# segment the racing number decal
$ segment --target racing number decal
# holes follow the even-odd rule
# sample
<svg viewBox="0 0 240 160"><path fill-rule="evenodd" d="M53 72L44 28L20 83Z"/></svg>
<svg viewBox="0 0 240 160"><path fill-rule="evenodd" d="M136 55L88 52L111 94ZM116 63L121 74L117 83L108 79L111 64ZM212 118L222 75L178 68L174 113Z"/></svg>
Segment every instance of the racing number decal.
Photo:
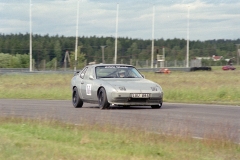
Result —
<svg viewBox="0 0 240 160"><path fill-rule="evenodd" d="M87 84L86 87L86 95L91 95L91 84Z"/></svg>

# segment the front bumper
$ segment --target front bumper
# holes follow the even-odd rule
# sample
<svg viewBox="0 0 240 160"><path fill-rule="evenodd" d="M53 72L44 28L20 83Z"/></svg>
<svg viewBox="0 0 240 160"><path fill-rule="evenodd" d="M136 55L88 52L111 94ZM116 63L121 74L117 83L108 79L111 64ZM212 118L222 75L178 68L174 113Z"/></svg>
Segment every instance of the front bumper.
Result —
<svg viewBox="0 0 240 160"><path fill-rule="evenodd" d="M163 93L161 92L154 93L150 93L150 97L148 98L132 98L130 93L116 93L114 92L110 95L112 96L108 98L108 100L110 104L119 105L139 106L157 105L162 104L163 100Z"/></svg>

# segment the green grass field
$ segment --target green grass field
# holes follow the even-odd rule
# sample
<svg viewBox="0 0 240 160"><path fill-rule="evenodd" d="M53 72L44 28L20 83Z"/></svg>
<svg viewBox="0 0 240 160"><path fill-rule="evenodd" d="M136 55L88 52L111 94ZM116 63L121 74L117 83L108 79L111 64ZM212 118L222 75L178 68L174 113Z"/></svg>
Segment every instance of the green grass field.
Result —
<svg viewBox="0 0 240 160"><path fill-rule="evenodd" d="M177 102L190 103L225 104L240 105L240 70L230 71L223 71L218 68L214 68L211 72L207 71L185 72L173 72L169 74L143 73L147 79L153 80L161 85L164 91L164 102ZM0 75L0 98L14 98L37 99L71 99L70 79L72 78L72 74L32 74L28 75L20 74L9 74L5 75Z"/></svg>
<svg viewBox="0 0 240 160"><path fill-rule="evenodd" d="M56 160L65 159L105 159L124 159L139 160L143 159L178 160L236 160L240 159L240 145L232 143L227 139L222 138L197 140L186 136L157 134L147 132L135 129L131 129L119 128L108 125L103 126L86 124L82 124L82 126L78 126L66 124L49 119L32 120L28 119L21 119L14 117L0 117L0 159L6 160L33 159L43 160L48 159ZM239 71L223 71L217 68L210 72L205 71L189 72L174 72L167 74L143 73L147 79L150 79L160 84L164 91L164 102L204 103L208 104L212 103L240 105L240 86ZM71 99L70 81L73 74L5 74L0 76L0 98L20 99ZM211 135L215 137L221 137L217 135Z"/></svg>

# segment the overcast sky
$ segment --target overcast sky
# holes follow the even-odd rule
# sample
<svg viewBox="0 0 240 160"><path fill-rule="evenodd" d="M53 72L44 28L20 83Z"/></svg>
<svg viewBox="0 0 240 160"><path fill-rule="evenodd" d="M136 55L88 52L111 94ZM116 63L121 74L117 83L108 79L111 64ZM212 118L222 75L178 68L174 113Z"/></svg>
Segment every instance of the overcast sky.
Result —
<svg viewBox="0 0 240 160"><path fill-rule="evenodd" d="M78 36L111 36L115 37L116 29L116 22L117 4L119 4L118 21L118 37L124 37L146 39L152 39L152 31L153 9L155 6L154 19L154 39L160 39L187 38L188 8L189 6L189 36L190 40L197 40L228 39L236 40L240 38L240 0L120 0L79 0L79 8L77 8L78 0L32 0L32 30L33 34L75 36L76 32L77 10L79 11L79 23ZM30 0L0 0L0 34L21 33L30 33Z"/></svg>

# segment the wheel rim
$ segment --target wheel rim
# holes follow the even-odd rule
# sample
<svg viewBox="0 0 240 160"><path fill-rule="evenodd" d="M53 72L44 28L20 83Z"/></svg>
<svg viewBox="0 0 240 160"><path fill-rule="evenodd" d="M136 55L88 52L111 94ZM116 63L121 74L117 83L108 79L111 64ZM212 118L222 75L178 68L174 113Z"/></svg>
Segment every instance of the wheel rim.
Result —
<svg viewBox="0 0 240 160"><path fill-rule="evenodd" d="M104 93L100 92L99 97L99 102L100 106L102 106L103 100L103 94Z"/></svg>
<svg viewBox="0 0 240 160"><path fill-rule="evenodd" d="M77 98L76 96L76 92L74 92L73 95L73 103L75 106Z"/></svg>

